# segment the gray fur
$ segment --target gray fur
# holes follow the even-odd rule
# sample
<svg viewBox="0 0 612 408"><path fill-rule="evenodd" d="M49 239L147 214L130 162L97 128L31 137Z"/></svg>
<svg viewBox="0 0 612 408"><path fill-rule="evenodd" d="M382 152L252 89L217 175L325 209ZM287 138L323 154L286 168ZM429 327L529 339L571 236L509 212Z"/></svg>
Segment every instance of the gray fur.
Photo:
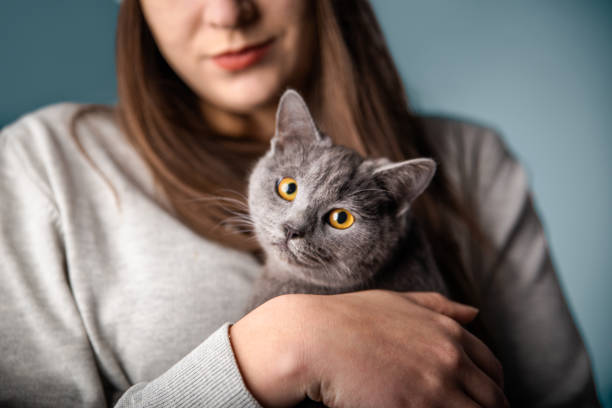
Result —
<svg viewBox="0 0 612 408"><path fill-rule="evenodd" d="M364 289L379 288L398 290L433 290L443 293L447 291L422 234L415 225L409 210L411 202L419 196L429 184L437 167L433 160L423 158L394 163L386 159L365 159L351 149L334 145L329 138L318 130L304 101L295 91L289 90L281 97L276 118L276 131L269 150L257 163L250 176L248 205L257 238L265 253L264 271L257 281L249 310L277 295L291 293L332 294ZM325 221L330 210L343 207L353 213L355 220L352 226L343 230L335 229ZM297 180L297 195L294 201L285 201L276 191L277 182L286 176ZM287 234L288 227L293 233Z"/></svg>

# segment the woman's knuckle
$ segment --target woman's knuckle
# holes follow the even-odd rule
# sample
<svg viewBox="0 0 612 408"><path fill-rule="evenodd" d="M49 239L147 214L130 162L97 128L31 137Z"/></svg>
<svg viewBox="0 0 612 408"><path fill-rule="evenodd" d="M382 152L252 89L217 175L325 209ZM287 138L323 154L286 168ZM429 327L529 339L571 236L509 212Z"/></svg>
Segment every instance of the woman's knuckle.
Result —
<svg viewBox="0 0 612 408"><path fill-rule="evenodd" d="M435 320L440 326L445 328L451 324L450 320L452 320L451 318L443 314L438 314L435 316Z"/></svg>
<svg viewBox="0 0 612 408"><path fill-rule="evenodd" d="M462 361L462 351L458 345L453 341L449 339L441 339L431 344L431 353L441 372L446 373L454 372L458 368Z"/></svg>
<svg viewBox="0 0 612 408"><path fill-rule="evenodd" d="M438 292L428 292L430 296L434 298L435 300L441 304L447 301L447 298L443 295Z"/></svg>
<svg viewBox="0 0 612 408"><path fill-rule="evenodd" d="M450 335L454 338L458 338L461 334L463 329L458 322L451 318L445 315L438 315L438 324L444 329L446 333Z"/></svg>
<svg viewBox="0 0 612 408"><path fill-rule="evenodd" d="M446 342L441 345L440 349L439 356L446 369L455 370L460 366L462 359L462 353L460 349L454 343L450 342Z"/></svg>
<svg viewBox="0 0 612 408"><path fill-rule="evenodd" d="M444 383L442 379L442 373L430 373L424 376L424 391L433 396L438 395L438 393L442 392L444 387Z"/></svg>

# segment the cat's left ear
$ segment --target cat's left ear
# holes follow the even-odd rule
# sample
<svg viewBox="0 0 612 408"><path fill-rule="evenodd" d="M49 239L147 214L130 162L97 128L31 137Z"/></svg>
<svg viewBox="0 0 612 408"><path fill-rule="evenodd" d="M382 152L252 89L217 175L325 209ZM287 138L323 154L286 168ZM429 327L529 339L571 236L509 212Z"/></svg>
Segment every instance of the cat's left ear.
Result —
<svg viewBox="0 0 612 408"><path fill-rule="evenodd" d="M303 99L295 90L290 89L285 91L280 100L276 114L276 127L275 134L271 142L272 151L292 143L300 143L307 146L313 143L331 143L328 138L324 136L319 132L307 106Z"/></svg>
<svg viewBox="0 0 612 408"><path fill-rule="evenodd" d="M399 208L398 215L402 214L409 209L410 205L429 185L436 171L437 166L434 160L426 158L420 158L395 163L387 161L381 163L378 167L374 169L373 175L381 180L385 187L398 203Z"/></svg>

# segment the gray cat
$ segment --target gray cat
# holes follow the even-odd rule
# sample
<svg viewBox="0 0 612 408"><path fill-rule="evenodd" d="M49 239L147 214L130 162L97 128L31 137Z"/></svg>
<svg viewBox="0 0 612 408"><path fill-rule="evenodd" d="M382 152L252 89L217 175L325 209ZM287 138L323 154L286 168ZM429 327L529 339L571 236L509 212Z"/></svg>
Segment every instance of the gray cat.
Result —
<svg viewBox="0 0 612 408"><path fill-rule="evenodd" d="M329 137L318 130L303 99L294 90L287 90L281 98L276 115L276 131L269 150L258 162L250 175L248 204L257 239L264 251L265 261L263 272L256 282L248 311L277 295L292 293L333 294L373 288L401 291L424 290L448 294L447 288L434 262L429 248L410 211L410 205L428 186L436 170L436 164L432 159L423 158L394 163L386 159L365 159L349 148L333 145Z"/></svg>

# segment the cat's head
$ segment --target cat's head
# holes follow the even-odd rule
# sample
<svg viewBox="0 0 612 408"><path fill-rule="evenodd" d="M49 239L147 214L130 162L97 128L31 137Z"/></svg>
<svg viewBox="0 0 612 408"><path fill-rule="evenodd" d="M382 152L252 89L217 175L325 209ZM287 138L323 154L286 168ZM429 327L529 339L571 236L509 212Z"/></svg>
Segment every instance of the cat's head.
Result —
<svg viewBox="0 0 612 408"><path fill-rule="evenodd" d="M249 179L249 209L257 237L265 252L268 262L284 265L286 270L307 281L327 285L348 286L362 283L373 275L391 255L397 242L405 232L407 213L413 200L421 194L431 181L436 169L435 161L428 159L418 159L395 163L385 159L365 159L349 148L333 145L329 137L319 132L304 101L295 91L289 90L281 98L276 115L276 131L269 150L256 165Z"/></svg>

